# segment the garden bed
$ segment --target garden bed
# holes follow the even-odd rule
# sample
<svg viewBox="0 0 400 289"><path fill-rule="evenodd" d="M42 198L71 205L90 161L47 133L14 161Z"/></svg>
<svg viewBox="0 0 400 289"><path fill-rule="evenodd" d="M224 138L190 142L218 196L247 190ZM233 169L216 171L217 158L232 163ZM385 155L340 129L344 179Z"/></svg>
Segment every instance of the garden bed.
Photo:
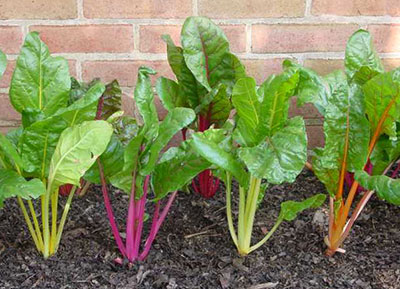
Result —
<svg viewBox="0 0 400 289"><path fill-rule="evenodd" d="M323 255L325 248L323 241L327 228L326 205L318 210L306 210L295 221L283 224L269 242L245 258L239 258L228 232L225 217L223 187L214 198L206 201L197 195L188 195L180 193L167 218L146 261L129 268L114 264L113 260L119 256L110 229L99 188L92 190L82 199L75 199L58 253L46 261L38 254L31 240L15 200L8 200L0 214L0 288L216 288L342 288L400 288L400 208L386 203L373 197L360 217L344 247L346 254L337 254L331 259ZM279 203L284 200L295 199L299 200L325 191L323 187L309 171L303 171L295 183L271 187L266 194L264 202L257 214L254 238L258 239L263 236L262 231L271 227L279 211ZM124 224L127 196L121 193L112 193L112 200L119 223Z"/></svg>

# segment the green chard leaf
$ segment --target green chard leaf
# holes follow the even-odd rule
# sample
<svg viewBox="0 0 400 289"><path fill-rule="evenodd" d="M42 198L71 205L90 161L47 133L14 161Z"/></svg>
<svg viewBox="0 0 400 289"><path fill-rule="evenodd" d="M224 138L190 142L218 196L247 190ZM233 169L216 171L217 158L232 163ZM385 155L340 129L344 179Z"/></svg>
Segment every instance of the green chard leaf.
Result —
<svg viewBox="0 0 400 289"><path fill-rule="evenodd" d="M179 84L172 80L164 77L157 78L156 86L156 90L159 97L165 109L169 111L176 107L187 107L189 106L180 88Z"/></svg>
<svg viewBox="0 0 400 289"><path fill-rule="evenodd" d="M200 83L209 91L211 90L210 75L220 64L225 54L229 52L229 43L221 28L220 28L207 18L203 17L188 17L183 26L181 34L181 39L183 50L183 54L185 59L185 63L199 83Z"/></svg>
<svg viewBox="0 0 400 289"><path fill-rule="evenodd" d="M238 149L240 158L246 165L250 173L257 178L265 178L270 184L280 184L284 182L293 182L302 170L307 159L307 140L304 121L301 117L296 117L287 121L287 125L265 141L254 147L243 147Z"/></svg>
<svg viewBox="0 0 400 289"><path fill-rule="evenodd" d="M226 171L230 172L235 177L242 187L247 188L249 180L249 176L245 169L240 161L236 159L235 155L231 151L231 145L227 146L226 142L223 138L224 134L223 130L219 129L209 129L202 133L195 133L192 135L193 139L190 144L196 152L209 162Z"/></svg>
<svg viewBox="0 0 400 289"><path fill-rule="evenodd" d="M229 118L231 109L232 108L230 100L227 94L227 90L225 85L221 83L221 84L214 88L206 95L202 99L200 105L196 107L195 112L208 117L210 124L214 124L218 127L222 127L225 123L228 118Z"/></svg>
<svg viewBox="0 0 400 289"><path fill-rule="evenodd" d="M80 186L80 180L97 159L106 149L111 137L113 130L111 125L104 121L90 121L65 129L61 135L51 160L49 172L48 183L51 192L55 191L60 185L69 184Z"/></svg>
<svg viewBox="0 0 400 289"><path fill-rule="evenodd" d="M71 83L67 59L60 57L52 57L49 52L48 47L41 41L37 32L30 32L26 38L17 61L10 86L10 100L15 109L20 113L24 110L29 108L41 110L47 116L51 116L59 109L66 106L68 102Z"/></svg>
<svg viewBox="0 0 400 289"><path fill-rule="evenodd" d="M373 190L377 193L378 197L392 204L399 206L400 204L400 180L391 178L387 176L382 175L376 176L372 176L368 175L365 171L356 171L355 175L355 179L361 184L361 186L369 190Z"/></svg>
<svg viewBox="0 0 400 289"><path fill-rule="evenodd" d="M146 138L150 141L157 136L158 132L158 117L156 109L154 102L154 96L150 79L149 75L153 75L157 73L150 68L143 66L139 68L137 84L136 85L134 95L135 102L141 116L142 116L144 124L144 129L146 132Z"/></svg>
<svg viewBox="0 0 400 289"><path fill-rule="evenodd" d="M284 70L291 73L299 72L299 80L297 88L295 95L297 95L297 105L300 107L307 103L313 103L320 113L323 115L325 114L325 108L328 104L327 101L328 95L327 86L324 80L316 73L312 70L301 66L292 62L289 60L285 60L283 64Z"/></svg>
<svg viewBox="0 0 400 289"><path fill-rule="evenodd" d="M363 85L363 91L365 96L366 112L373 132L378 131L379 135L383 133L387 134L390 138L396 138L396 121L398 121L400 117L400 67L392 71L376 76Z"/></svg>
<svg viewBox="0 0 400 289"><path fill-rule="evenodd" d="M325 144L322 160L325 168L336 168L340 170L343 162L345 162L347 170L354 172L355 170L362 169L367 160L368 149L370 134L370 130L367 119L365 117L365 112L362 92L357 85L348 85L345 75L342 72L338 71L327 76L326 80L329 85L331 92L328 101L329 104L326 109L324 126ZM344 159L344 153L346 144L348 148L346 161Z"/></svg>
<svg viewBox="0 0 400 289"><path fill-rule="evenodd" d="M258 99L256 88L256 83L254 79L250 77L246 77L238 80L233 89L232 96L232 102L237 111L237 113L245 126L253 130L257 128L260 122L259 116L260 106Z"/></svg>
<svg viewBox="0 0 400 289"><path fill-rule="evenodd" d="M318 194L300 202L292 201L288 201L281 203L281 210L279 214L278 220L293 221L297 216L297 214L307 209L320 207L324 202L326 198L326 194Z"/></svg>
<svg viewBox="0 0 400 289"><path fill-rule="evenodd" d="M180 189L189 183L196 176L201 172L210 167L212 163L210 163L191 150L188 141L183 143L180 147L172 147L165 153L156 166L152 178L152 184L154 191L157 200L161 199L169 193Z"/></svg>
<svg viewBox="0 0 400 289"><path fill-rule="evenodd" d="M369 32L365 30L360 29L351 36L347 44L345 56L345 63L346 73L349 79L354 79L352 78L361 79L365 79L365 76L371 75L375 75L379 73L383 73L384 69L379 57L373 46L373 41L371 36Z"/></svg>
<svg viewBox="0 0 400 289"><path fill-rule="evenodd" d="M159 155L161 151L168 143L174 135L184 128L191 124L195 119L195 114L193 110L188 108L175 108L169 112L165 118L159 126L159 133L157 137L148 147L148 157L145 157L145 163L142 162L142 167L140 173L143 177L149 174L154 170L154 167L157 162Z"/></svg>
<svg viewBox="0 0 400 289"><path fill-rule="evenodd" d="M21 139L21 153L26 172L30 175L42 179L48 175L50 161L62 132L67 128L85 121L94 119L97 109L97 103L104 90L104 85L97 83L86 92L85 96L79 99L67 108L62 108L51 117L42 120L38 120L24 130Z"/></svg>
<svg viewBox="0 0 400 289"><path fill-rule="evenodd" d="M18 152L13 144L8 138L1 134L0 135L0 167L4 168L8 168L15 169L21 172L24 169L24 165L20 156Z"/></svg>
<svg viewBox="0 0 400 289"><path fill-rule="evenodd" d="M187 101L191 108L195 108L199 105L200 95L204 95L207 91L196 79L192 73L187 66L183 54L183 48L175 46L170 36L168 35L163 35L162 38L167 44L167 49L168 61L172 70L176 76L178 83L182 90L182 94L186 97Z"/></svg>
<svg viewBox="0 0 400 289"><path fill-rule="evenodd" d="M46 189L43 183L38 179L32 179L28 181L26 180L16 172L12 170L0 169L0 208L2 208L4 200L8 198L15 197L20 197L27 200L35 199L42 195L46 193Z"/></svg>

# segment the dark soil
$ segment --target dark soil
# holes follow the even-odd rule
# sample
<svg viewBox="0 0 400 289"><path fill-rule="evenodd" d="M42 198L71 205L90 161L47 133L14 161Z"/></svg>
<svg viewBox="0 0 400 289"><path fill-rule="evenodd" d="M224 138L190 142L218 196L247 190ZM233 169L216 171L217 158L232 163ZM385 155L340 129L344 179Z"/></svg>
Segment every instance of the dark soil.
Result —
<svg viewBox="0 0 400 289"><path fill-rule="evenodd" d="M214 199L205 201L196 195L180 194L162 228L147 261L137 264L131 269L114 264L113 260L119 256L109 226L99 190L95 189L82 199L75 199L58 254L46 261L37 254L15 201L8 201L4 209L0 211L0 288L213 288L249 288L253 289L272 288L400 288L400 209L373 198L357 222L350 236L343 246L347 253L328 258L323 255L325 248L323 241L326 231L326 206L320 209L303 212L295 221L283 224L267 244L245 258L239 258L230 239L225 219L224 196L221 190ZM254 241L260 239L267 228L271 228L279 210L279 203L284 200L302 199L325 190L310 172L304 171L295 183L271 187L265 196L264 202L258 213L254 234ZM124 223L127 197L119 193L114 193L112 200L120 224Z"/></svg>

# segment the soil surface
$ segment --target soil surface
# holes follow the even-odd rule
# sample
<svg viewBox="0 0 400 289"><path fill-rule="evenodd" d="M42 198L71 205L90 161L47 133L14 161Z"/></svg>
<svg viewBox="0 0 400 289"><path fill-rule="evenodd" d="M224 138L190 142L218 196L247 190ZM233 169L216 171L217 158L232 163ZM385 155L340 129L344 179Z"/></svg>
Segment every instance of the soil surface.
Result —
<svg viewBox="0 0 400 289"><path fill-rule="evenodd" d="M60 247L57 255L45 261L36 251L15 200L8 201L0 214L0 288L211 288L247 288L252 289L275 288L384 288L400 288L400 208L385 203L374 196L359 219L344 246L347 252L330 258L324 256L325 245L323 241L327 228L326 219L327 207L304 212L293 222L283 223L268 243L244 259L238 256L229 235L225 219L223 186L213 200L204 200L197 195L180 193L170 212L146 261L137 264L130 269L114 264L113 260L119 256L111 233L99 188L95 188L82 199L76 198L73 203ZM270 187L258 212L253 237L253 241L259 240L265 231L271 228L279 212L279 203L285 200L299 200L317 193L324 192L324 188L309 171L304 171L295 183ZM119 223L124 224L128 197L115 191L112 195L112 201Z"/></svg>

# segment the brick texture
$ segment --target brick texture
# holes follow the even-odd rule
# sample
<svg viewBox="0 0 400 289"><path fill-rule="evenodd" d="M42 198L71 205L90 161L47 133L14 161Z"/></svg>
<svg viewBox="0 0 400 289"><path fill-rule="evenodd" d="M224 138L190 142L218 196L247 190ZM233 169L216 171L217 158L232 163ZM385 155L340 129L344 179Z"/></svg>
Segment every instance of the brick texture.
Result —
<svg viewBox="0 0 400 289"><path fill-rule="evenodd" d="M3 52L8 54L11 53L17 53L23 41L23 36L21 27L15 26L0 26L0 48Z"/></svg>
<svg viewBox="0 0 400 289"><path fill-rule="evenodd" d="M246 1L240 0L221 0L217 1L213 0L198 0L199 4L199 14L214 18L252 18L275 17L298 17L304 15L305 7L305 0L247 0Z"/></svg>
<svg viewBox="0 0 400 289"><path fill-rule="evenodd" d="M0 0L0 19L69 19L77 17L77 4L76 0L34 0L36 1L28 0L20 0L16 1L4 0Z"/></svg>
<svg viewBox="0 0 400 289"><path fill-rule="evenodd" d="M121 86L125 87L134 86L136 82L137 76L137 71L140 66L148 66L154 69L158 72L158 75L152 77L153 83L157 77L162 75L163 76L171 78L174 78L174 76L167 62L168 61L124 61L90 61L82 63L82 74L84 80L88 81L96 77L100 78L106 82L111 81L117 78Z"/></svg>
<svg viewBox="0 0 400 289"><path fill-rule="evenodd" d="M372 33L376 47L379 52L400 52L400 25L370 25L368 28L371 33Z"/></svg>
<svg viewBox="0 0 400 289"><path fill-rule="evenodd" d="M256 53L270 53L305 52L317 52L338 51L342 51L345 49L346 41L357 28L357 25L254 25L252 32L252 51Z"/></svg>
<svg viewBox="0 0 400 289"><path fill-rule="evenodd" d="M161 38L161 34L170 34L175 42L179 45L181 26L187 16L198 15L211 17L225 32L230 42L231 50L239 56L246 68L247 73L255 78L260 85L269 75L282 72L282 61L288 58L301 63L323 75L327 74L336 69L343 69L343 59L347 38L360 27L371 30L378 53L384 53L383 62L387 71L400 66L400 5L399 0L314 0L310 1L302 0L169 0L21 0L17 1L0 0L0 49L6 53L9 59L7 69L0 83L0 132L19 125L18 116L11 108L6 96L17 56L27 32L36 30L49 47L51 52L60 54L68 59L71 75L81 80L89 81L95 77L100 77L104 81L118 79L123 89L123 109L131 115L136 110L132 96L139 66L144 65L152 67L158 71L157 76L152 77L153 84L158 76L175 78L165 58L166 46ZM309 105L298 108L294 100L290 109L290 116L303 115L307 122L310 147L322 145L323 141L321 118L316 109ZM166 114L157 97L157 105L161 120Z"/></svg>
<svg viewBox="0 0 400 289"><path fill-rule="evenodd" d="M147 53L166 53L166 45L161 36L165 34L169 34L174 41L176 45L180 45L180 39L181 25L147 25L145 26L141 26L139 31L140 35L140 40L139 51ZM230 42L231 50L238 53L245 52L246 48L246 32L245 25L221 25L221 26Z"/></svg>
<svg viewBox="0 0 400 289"><path fill-rule="evenodd" d="M84 0L84 15L88 18L184 18L191 15L192 11L192 0L131 0Z"/></svg>
<svg viewBox="0 0 400 289"><path fill-rule="evenodd" d="M400 6L398 0L338 0L334 1L328 0L313 0L312 15L338 15L349 16L366 15L370 15L374 16L381 15L400 16Z"/></svg>
<svg viewBox="0 0 400 289"><path fill-rule="evenodd" d="M42 40L48 45L52 53L97 53L101 52L106 53L124 53L133 51L134 47L133 40L133 25L75 25L73 26L34 26L29 29L32 31L38 31Z"/></svg>

